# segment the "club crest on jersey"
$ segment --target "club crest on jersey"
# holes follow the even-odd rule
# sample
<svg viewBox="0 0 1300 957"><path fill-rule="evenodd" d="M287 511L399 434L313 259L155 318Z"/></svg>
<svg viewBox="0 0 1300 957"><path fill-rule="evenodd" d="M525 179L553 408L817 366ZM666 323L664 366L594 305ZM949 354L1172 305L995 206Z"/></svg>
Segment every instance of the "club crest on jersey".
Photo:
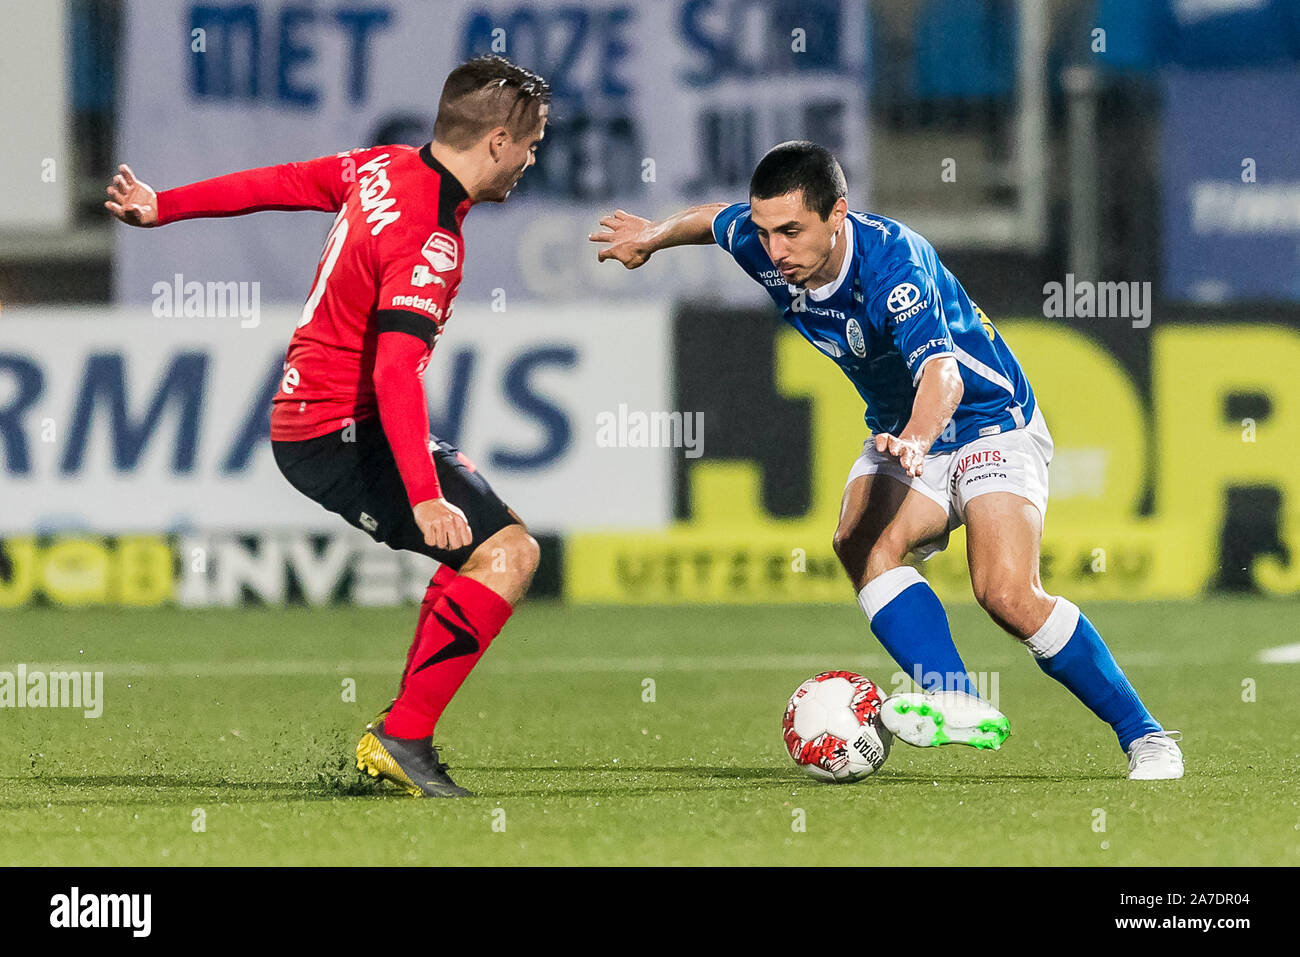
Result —
<svg viewBox="0 0 1300 957"><path fill-rule="evenodd" d="M455 269L458 263L458 248L456 240L449 234L442 232L434 232L425 243L422 249L422 253L436 271L443 272Z"/></svg>
<svg viewBox="0 0 1300 957"><path fill-rule="evenodd" d="M900 313L916 304L920 297L920 292L917 286L909 282L904 282L895 286L887 296L886 305L891 313Z"/></svg>
<svg viewBox="0 0 1300 957"><path fill-rule="evenodd" d="M855 318L849 318L846 325L846 337L850 348L855 355L861 358L866 356L866 348L865 339L861 328L858 322Z"/></svg>

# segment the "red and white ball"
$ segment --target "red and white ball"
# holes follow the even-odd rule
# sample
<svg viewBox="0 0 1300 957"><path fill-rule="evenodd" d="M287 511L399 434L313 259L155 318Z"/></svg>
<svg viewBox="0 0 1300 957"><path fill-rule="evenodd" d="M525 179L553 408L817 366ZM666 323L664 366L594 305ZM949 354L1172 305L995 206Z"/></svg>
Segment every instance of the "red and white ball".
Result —
<svg viewBox="0 0 1300 957"><path fill-rule="evenodd" d="M789 699L783 721L783 736L788 751L797 766L806 773L821 780L837 782L856 781L878 770L886 762L892 742L892 734L881 724L880 713L885 696L875 684L863 676L848 671L828 671L803 682Z"/></svg>

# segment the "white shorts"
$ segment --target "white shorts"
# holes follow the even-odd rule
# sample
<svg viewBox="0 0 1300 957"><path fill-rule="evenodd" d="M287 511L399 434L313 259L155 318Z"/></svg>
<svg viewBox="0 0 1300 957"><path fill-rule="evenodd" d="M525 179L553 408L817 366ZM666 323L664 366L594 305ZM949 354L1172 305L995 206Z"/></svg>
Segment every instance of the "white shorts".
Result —
<svg viewBox="0 0 1300 957"><path fill-rule="evenodd" d="M927 455L921 477L908 476L895 457L875 450L874 437L865 441L862 453L852 466L846 484L863 475L882 474L901 482L938 504L948 515L948 532L965 523L965 505L979 495L995 491L1016 493L1032 502L1045 518L1048 495L1048 467L1053 455L1053 442L1040 410L1036 409L1026 427L978 439L952 451ZM916 548L915 553L925 560L947 547L948 537L946 532L941 538Z"/></svg>

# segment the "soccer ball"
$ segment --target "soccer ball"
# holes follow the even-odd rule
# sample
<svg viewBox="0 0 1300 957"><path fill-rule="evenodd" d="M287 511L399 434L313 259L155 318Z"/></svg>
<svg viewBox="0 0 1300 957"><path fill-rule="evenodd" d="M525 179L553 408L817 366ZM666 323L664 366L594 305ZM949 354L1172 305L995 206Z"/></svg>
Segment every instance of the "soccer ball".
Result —
<svg viewBox="0 0 1300 957"><path fill-rule="evenodd" d="M885 696L870 679L849 671L828 671L803 682L790 697L783 720L783 736L789 754L799 768L811 776L825 781L842 782L856 781L879 770L888 756L893 736L881 722L880 714Z"/></svg>

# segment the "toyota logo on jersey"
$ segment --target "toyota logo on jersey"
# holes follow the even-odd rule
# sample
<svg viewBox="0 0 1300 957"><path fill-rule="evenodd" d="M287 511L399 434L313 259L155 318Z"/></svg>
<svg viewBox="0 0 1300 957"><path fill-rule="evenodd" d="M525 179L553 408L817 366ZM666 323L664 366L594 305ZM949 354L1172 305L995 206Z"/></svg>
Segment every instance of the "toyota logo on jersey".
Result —
<svg viewBox="0 0 1300 957"><path fill-rule="evenodd" d="M443 272L456 268L458 261L458 247L455 238L444 232L434 232L425 243L422 249L422 253L436 271Z"/></svg>
<svg viewBox="0 0 1300 957"><path fill-rule="evenodd" d="M894 287L888 295L886 302L887 308L894 313L899 313L909 308L920 299L920 291L916 285L905 282Z"/></svg>

